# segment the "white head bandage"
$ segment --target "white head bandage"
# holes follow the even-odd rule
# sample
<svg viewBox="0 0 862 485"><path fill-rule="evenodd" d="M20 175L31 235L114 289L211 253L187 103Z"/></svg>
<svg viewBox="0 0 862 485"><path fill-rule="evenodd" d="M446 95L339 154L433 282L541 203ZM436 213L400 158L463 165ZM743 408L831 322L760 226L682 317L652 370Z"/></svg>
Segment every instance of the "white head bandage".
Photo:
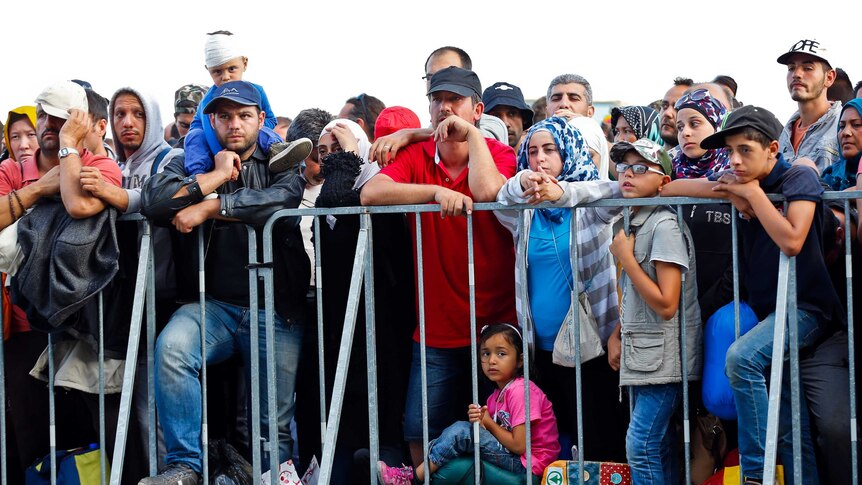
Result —
<svg viewBox="0 0 862 485"><path fill-rule="evenodd" d="M238 43L232 34L219 32L207 35L204 51L205 57L205 64L208 69L214 67L224 64L232 59L244 56L239 48Z"/></svg>

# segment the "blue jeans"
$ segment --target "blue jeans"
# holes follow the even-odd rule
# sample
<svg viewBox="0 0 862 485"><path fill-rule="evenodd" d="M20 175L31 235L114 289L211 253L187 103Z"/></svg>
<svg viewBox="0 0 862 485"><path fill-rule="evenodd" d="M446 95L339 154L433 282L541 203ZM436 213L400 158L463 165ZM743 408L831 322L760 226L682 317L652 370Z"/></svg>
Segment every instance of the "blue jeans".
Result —
<svg viewBox="0 0 862 485"><path fill-rule="evenodd" d="M681 383L631 386L630 391L633 408L626 439L626 448L627 460L630 467L633 485L663 485L667 483L679 483L679 479L673 480L676 474L674 442L673 438L674 432L670 427L672 416L681 402L682 388Z"/></svg>
<svg viewBox="0 0 862 485"><path fill-rule="evenodd" d="M167 452L165 464L185 463L198 473L202 472L201 425L202 395L199 377L202 366L200 342L200 304L192 303L183 306L174 313L166 327L159 336L156 346L156 401L159 420L163 428ZM237 353L241 353L245 366L246 382L251 383L250 309L207 298L206 303L206 364L220 363ZM297 323L288 324L284 319L275 315L275 332L279 451L281 462L292 456L292 439L290 435L289 424L294 412L294 387L301 345L303 326ZM261 435L268 438L268 401L266 381L265 314L261 309L258 314L260 347L259 358ZM261 442L262 462L265 468L270 462Z"/></svg>
<svg viewBox="0 0 862 485"><path fill-rule="evenodd" d="M763 474L768 405L767 374L771 366L775 317L774 312L732 344L727 353L725 370L732 390L738 415L739 445L743 474L750 478L761 479ZM779 441L778 452L784 467L785 483L792 484L793 462L790 390L789 378L785 378L782 382L779 428ZM802 466L806 484L818 484L817 471L810 432L808 411L805 399L801 399ZM822 335L822 328L816 316L802 310L797 310L799 348L809 347ZM789 339L785 336L784 346L785 360L789 357ZM790 370L786 361L783 376L789 376Z"/></svg>
<svg viewBox="0 0 862 485"><path fill-rule="evenodd" d="M474 454L473 427L469 422L459 420L444 430L437 439L432 441L429 450L429 461L441 467L450 461L462 456ZM503 446L489 431L480 427L479 431L480 445L480 456L482 461L487 462L507 471L517 474L524 474L526 470L522 463L519 455L515 455Z"/></svg>
<svg viewBox="0 0 862 485"><path fill-rule="evenodd" d="M426 362L428 395L428 429L431 440L436 437L451 423L463 419L471 400L471 347L447 348L426 347ZM420 349L419 343L414 342L405 409L404 437L406 441L422 441L422 391Z"/></svg>

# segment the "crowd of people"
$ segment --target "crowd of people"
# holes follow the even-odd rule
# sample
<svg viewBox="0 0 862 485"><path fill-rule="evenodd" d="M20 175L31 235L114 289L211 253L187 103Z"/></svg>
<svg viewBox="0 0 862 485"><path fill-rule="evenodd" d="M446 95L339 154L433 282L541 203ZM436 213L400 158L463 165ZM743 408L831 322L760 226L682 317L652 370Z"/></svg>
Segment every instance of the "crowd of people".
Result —
<svg viewBox="0 0 862 485"><path fill-rule="evenodd" d="M164 125L157 102L138 86L125 87L104 98L84 80L65 81L46 87L29 103L7 112L0 169L0 230L18 235L2 262L6 397L11 483L23 483L24 471L51 448L74 448L99 440L99 338L103 338L108 456L113 456L128 345L140 336L129 332L143 224L117 216L140 213L152 222L156 292L155 392L159 474L148 477L147 359L138 359L121 483L168 485L201 483L208 439L223 438L248 458L257 445L266 470L272 452L304 469L321 452L321 405L332 402L355 256L361 226L359 215L285 217L273 224L275 355L267 354L263 286L258 287L258 314L251 314L247 224L260 228L279 209L439 203L440 212L414 215L379 214L372 216L375 327L380 457L376 477L386 484L414 484L472 454L477 435L482 461L520 479L529 472L538 478L553 461L581 454L586 460L628 463L633 484L681 484L683 381L689 381L692 415L711 411L701 393L708 322L734 302L732 216L739 213L739 284L743 301L757 319L727 350L720 363L737 417L716 422L738 455L745 484L762 484L779 255L795 256L802 407L802 483L848 483L852 472L847 305L856 300L844 284L859 263L856 206L845 216L843 201L823 200L824 191L856 190L862 144L862 82L854 85L817 40L800 39L776 60L787 67L786 87L799 109L784 125L765 107L740 103L735 80L724 74L704 83L677 76L660 99L647 105L614 107L602 124L594 120L592 85L582 76L564 73L551 79L545 96L530 106L518 86L501 80L484 88L468 54L455 46L439 47L423 65L431 124L423 127L416 113L364 93L348 99L337 116L312 106L289 118L276 116L263 87L245 80L249 59L229 31L206 35L204 58L213 86L184 85L175 92L174 120ZM331 483L369 483L368 362L364 330L353 332ZM601 199L658 198L666 195L722 199L710 204L634 206L624 222L622 207L579 207ZM778 449L786 483L793 483L789 379L784 379ZM265 384L269 366L275 367L276 396L260 386L260 443L251 442L250 386L255 377ZM47 334L52 337L57 425L49 434ZM472 210L476 202L542 205L534 209ZM571 342L580 342L582 403L578 400ZM474 401L471 359L480 362L479 403ZM529 406L525 401L524 356L529 353ZM715 457L699 484L722 466L723 455ZM257 376L251 375L253 341L259 342ZM581 336L568 334L574 313L580 315ZM527 462L526 408L529 412L531 461ZM209 412L207 432L201 426L205 395ZM576 450L580 412L584 449ZM209 378L206 394L199 377L206 366ZM473 259L468 256L467 232L472 229ZM268 443L271 417L278 443ZM767 194L782 194L787 202L772 202ZM365 329L365 313L359 311L356 326Z"/></svg>

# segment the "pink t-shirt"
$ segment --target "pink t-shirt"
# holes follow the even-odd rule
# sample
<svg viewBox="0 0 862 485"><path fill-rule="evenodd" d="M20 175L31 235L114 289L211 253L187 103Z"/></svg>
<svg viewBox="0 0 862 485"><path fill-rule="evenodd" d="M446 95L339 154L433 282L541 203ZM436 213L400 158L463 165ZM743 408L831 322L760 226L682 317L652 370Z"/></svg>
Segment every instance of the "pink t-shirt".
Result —
<svg viewBox="0 0 862 485"><path fill-rule="evenodd" d="M530 386L531 443L532 461L532 474L537 475L542 475L546 467L558 458L560 451L559 439L555 416L552 408L552 404L547 397L535 383L531 381ZM489 413L498 425L509 431L515 427L525 424L525 418L524 381L523 377L518 377L503 390L496 389L488 399L487 404ZM526 453L520 457L522 464L526 467Z"/></svg>

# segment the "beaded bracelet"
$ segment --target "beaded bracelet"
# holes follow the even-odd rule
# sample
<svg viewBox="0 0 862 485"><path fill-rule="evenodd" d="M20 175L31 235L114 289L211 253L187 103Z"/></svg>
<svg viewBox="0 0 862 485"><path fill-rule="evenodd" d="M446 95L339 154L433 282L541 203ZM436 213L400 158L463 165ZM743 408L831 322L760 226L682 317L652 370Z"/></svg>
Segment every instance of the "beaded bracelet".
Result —
<svg viewBox="0 0 862 485"><path fill-rule="evenodd" d="M10 192L15 198L19 205L21 214L23 216L26 211L26 209L20 197L17 192L18 191L14 189Z"/></svg>
<svg viewBox="0 0 862 485"><path fill-rule="evenodd" d="M9 206L10 214L13 224L16 220L17 222L18 217L15 212L12 200L12 196L11 193L7 194Z"/></svg>

